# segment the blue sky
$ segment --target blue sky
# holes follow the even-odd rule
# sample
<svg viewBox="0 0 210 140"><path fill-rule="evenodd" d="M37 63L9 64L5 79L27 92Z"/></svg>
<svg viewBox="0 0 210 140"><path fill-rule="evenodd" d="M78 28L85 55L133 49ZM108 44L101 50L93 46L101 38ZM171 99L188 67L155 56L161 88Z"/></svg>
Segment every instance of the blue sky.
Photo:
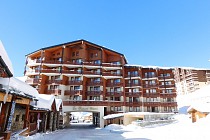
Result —
<svg viewBox="0 0 210 140"><path fill-rule="evenodd" d="M72 41L79 39L84 39L97 44L107 47L124 54L127 59L129 64L167 66L182 66L210 68L210 44L210 1L208 0L131 0L63 0L58 1L46 0L37 0L31 1L24 0L20 1L0 1L0 39L3 43L6 50L12 62L15 72L15 76L23 76L25 61L25 55L41 48Z"/></svg>

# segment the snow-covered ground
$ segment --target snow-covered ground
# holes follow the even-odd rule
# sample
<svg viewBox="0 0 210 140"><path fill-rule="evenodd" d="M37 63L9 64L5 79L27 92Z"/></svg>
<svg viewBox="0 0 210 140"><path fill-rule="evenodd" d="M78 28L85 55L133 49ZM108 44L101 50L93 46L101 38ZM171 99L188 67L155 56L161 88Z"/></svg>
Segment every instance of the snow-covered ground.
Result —
<svg viewBox="0 0 210 140"><path fill-rule="evenodd" d="M191 122L190 115L187 114L187 110L190 105L190 100L189 102L190 97L177 97L179 112L181 112L173 117L177 120L170 124L158 124L150 126L144 127L136 126L131 124L131 125L126 126L113 124L109 125L102 129L98 128L84 129L81 127L83 129L70 129L56 130L58 131L42 134L37 134L33 136L30 136L26 138L20 137L15 139L48 139L55 140L59 138L61 140L69 139L74 140L98 140L100 137L100 140L114 139L115 140L127 140L125 139L132 140L200 140L210 140L210 132L209 134L210 126L210 114L205 118L201 119L194 123Z"/></svg>

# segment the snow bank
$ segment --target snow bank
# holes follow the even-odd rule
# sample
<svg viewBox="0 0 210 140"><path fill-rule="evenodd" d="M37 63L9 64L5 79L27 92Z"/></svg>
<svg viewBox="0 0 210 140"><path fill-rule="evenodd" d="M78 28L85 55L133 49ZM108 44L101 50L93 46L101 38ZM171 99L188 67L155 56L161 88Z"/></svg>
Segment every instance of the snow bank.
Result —
<svg viewBox="0 0 210 140"><path fill-rule="evenodd" d="M31 103L32 106L38 109L44 109L51 110L51 107L55 99L54 95L39 94L38 96L38 100L37 104Z"/></svg>

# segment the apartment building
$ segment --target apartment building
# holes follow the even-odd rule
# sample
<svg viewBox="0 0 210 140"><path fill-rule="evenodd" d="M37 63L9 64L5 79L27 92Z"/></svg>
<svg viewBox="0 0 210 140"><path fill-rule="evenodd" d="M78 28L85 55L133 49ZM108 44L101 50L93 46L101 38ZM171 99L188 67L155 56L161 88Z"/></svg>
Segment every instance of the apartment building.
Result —
<svg viewBox="0 0 210 140"><path fill-rule="evenodd" d="M141 111L148 112L173 112L177 111L176 92L174 74L174 68L147 67L135 65L128 65L125 56L122 54L112 50L84 40L75 41L39 49L27 55L26 56L25 76L27 76L27 83L38 89L39 93L44 94L52 94L63 100L64 108L64 112L81 111L100 112L100 116L95 113L95 118L99 117L101 122L101 116L121 112L137 112Z"/></svg>
<svg viewBox="0 0 210 140"><path fill-rule="evenodd" d="M194 92L196 90L200 89L200 88L205 86L209 84L210 82L210 69L202 69L186 67L178 67L180 68L175 68L174 72L176 84L177 90L177 94L180 95L188 94Z"/></svg>

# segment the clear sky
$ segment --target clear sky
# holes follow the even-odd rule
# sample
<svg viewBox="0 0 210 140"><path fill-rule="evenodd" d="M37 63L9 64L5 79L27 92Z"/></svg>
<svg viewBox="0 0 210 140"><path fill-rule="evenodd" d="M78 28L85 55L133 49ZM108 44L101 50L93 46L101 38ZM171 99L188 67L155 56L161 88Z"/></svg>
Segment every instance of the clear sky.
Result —
<svg viewBox="0 0 210 140"><path fill-rule="evenodd" d="M0 1L0 39L3 43L6 50L12 62L16 77L23 76L25 61L25 55L44 47L72 41L79 39L84 39L102 46L112 49L125 55L129 64L164 66L180 66L210 68L210 38L210 0L119 0L61 0L57 1L49 0L37 0L31 1L25 0L8 1Z"/></svg>

